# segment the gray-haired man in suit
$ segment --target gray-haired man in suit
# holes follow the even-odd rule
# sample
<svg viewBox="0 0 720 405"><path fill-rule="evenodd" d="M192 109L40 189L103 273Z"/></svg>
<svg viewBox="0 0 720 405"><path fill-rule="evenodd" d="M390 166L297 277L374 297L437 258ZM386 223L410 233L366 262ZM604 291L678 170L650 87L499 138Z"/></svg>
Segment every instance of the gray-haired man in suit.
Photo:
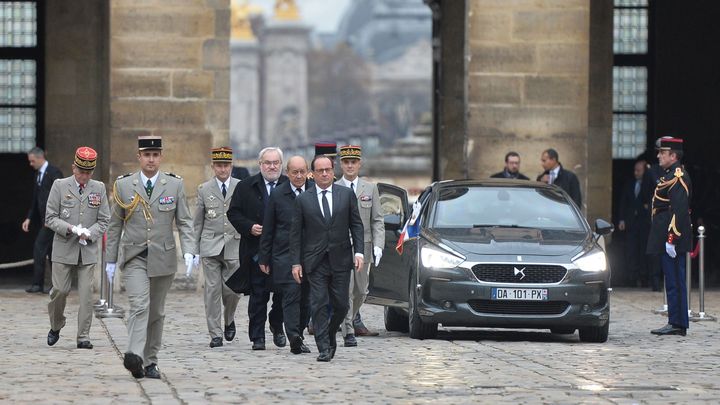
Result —
<svg viewBox="0 0 720 405"><path fill-rule="evenodd" d="M364 230L364 257L367 258L361 270L353 273L350 277L349 298L350 308L342 326L345 347L352 347L357 346L356 335L378 335L364 328L360 329L354 325L353 320L358 313L368 294L370 268L373 263L370 259L375 256L374 264L378 267L382 254L382 249L385 243L385 236L384 219L380 207L379 192L376 184L359 177L359 172L362 165L362 151L360 146L347 145L340 147L340 159L343 176L336 184L347 186L353 190L357 199L358 207Z"/></svg>
<svg viewBox="0 0 720 405"><path fill-rule="evenodd" d="M81 147L76 150L74 162L72 166L73 176L53 181L47 203L45 220L46 226L54 232L52 255L52 287L48 309L51 327L47 337L47 343L52 347L59 339L60 329L65 326L64 310L71 287L71 271L77 271L79 302L77 340L77 348L92 349L93 346L88 337L93 315L92 294L93 271L98 259L98 249L110 220L110 214L105 185L101 182L90 179L96 165L97 155L96 151L88 147Z"/></svg>
<svg viewBox="0 0 720 405"><path fill-rule="evenodd" d="M107 235L106 258L106 271L109 280L113 280L116 264L122 271L130 306L127 319L128 335L128 348L124 358L124 366L137 378L146 377L160 379L160 373L157 364L157 354L162 345L165 300L177 270L177 256L173 228L173 221L177 226L186 267L193 266L195 242L193 234L193 222L187 203L182 179L174 174L159 171L162 155L162 142L159 136L140 136L138 140L138 159L141 168L139 172L121 176L116 181L113 188L113 213Z"/></svg>
<svg viewBox="0 0 720 405"><path fill-rule="evenodd" d="M229 221L226 214L235 188L240 181L230 176L232 169L232 150L229 146L211 149L211 161L215 177L197 187L197 202L194 219L196 250L202 258L203 268L205 277L204 300L208 330L211 337L210 348L223 346L223 333L227 341L233 341L236 331L234 316L240 297L226 286L225 282L239 266L239 246L240 236Z"/></svg>

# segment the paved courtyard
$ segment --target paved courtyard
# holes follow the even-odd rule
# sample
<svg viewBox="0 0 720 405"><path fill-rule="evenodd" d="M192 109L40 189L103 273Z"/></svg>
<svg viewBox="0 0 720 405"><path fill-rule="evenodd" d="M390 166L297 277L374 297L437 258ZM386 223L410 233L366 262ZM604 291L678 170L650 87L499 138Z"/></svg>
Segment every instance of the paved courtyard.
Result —
<svg viewBox="0 0 720 405"><path fill-rule="evenodd" d="M314 342L308 339L313 355L291 355L288 348L274 348L268 331L268 351L252 352L247 337L247 297L243 298L237 313L238 336L221 348L209 349L201 293L172 291L167 301L164 347L160 353L161 380L135 379L121 366L127 335L123 319L95 319L90 333L95 350L75 349L77 297L73 291L66 313L68 320L55 347L46 345L48 296L0 289L0 318L5 326L0 331L3 346L0 373L0 403L174 403L189 404L210 402L229 403L440 403L447 404L480 403L541 403L564 404L593 403L625 404L644 403L720 403L720 325L716 322L692 322L688 337L655 337L648 330L664 325L665 319L649 311L662 305L662 294L636 290L617 290L612 293L610 340L604 344L580 344L576 335L553 335L546 331L442 330L437 340L410 340L405 334L384 332L381 307L367 306L362 310L367 326L381 332L379 337L361 337L357 348L340 347L332 363L317 363ZM720 314L720 290L706 294L706 311L711 314ZM117 303L127 308L125 297L120 295Z"/></svg>

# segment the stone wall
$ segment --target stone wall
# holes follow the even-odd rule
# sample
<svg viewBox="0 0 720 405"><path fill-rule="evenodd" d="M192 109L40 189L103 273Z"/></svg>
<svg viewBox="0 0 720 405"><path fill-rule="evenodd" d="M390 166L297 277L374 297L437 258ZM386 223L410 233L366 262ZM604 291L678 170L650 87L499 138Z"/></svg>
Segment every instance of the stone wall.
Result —
<svg viewBox="0 0 720 405"><path fill-rule="evenodd" d="M90 146L100 153L99 166L94 177L107 182L108 176L109 158L106 121L107 67L107 3L93 0L77 0L70 2L47 2L45 68L45 129L46 148L52 163L60 168L66 176L71 174L71 166L75 149L80 146Z"/></svg>
<svg viewBox="0 0 720 405"><path fill-rule="evenodd" d="M231 110L230 117L230 142L235 151L235 158L255 157L261 148L259 136L260 82L260 74L259 70L260 58L257 40L253 39L232 39L231 44L231 83L230 106Z"/></svg>
<svg viewBox="0 0 720 405"><path fill-rule="evenodd" d="M137 135L158 135L163 137L164 155L162 170L176 173L184 177L188 195L194 195L196 186L208 176L209 148L229 144L229 68L230 0L178 0L170 3L158 0L111 0L110 5L110 86L109 98L112 163L110 170L111 178L137 169Z"/></svg>
<svg viewBox="0 0 720 405"><path fill-rule="evenodd" d="M440 159L443 178L484 178L502 169L504 154L513 149L522 155L521 171L533 179L542 171L539 160L542 150L549 148L557 149L564 167L575 172L580 180L585 208L589 218L610 217L611 191L611 142L612 2L593 2L586 0L467 0L466 5L466 31L455 35L467 35L463 52L465 65L464 84L457 78L443 78L449 99L444 101L447 107L440 116L441 127L446 124L457 129L449 133L441 133L440 144L448 144L448 148L442 147ZM448 56L448 50L442 50L442 68L458 71L460 60L457 49ZM451 43L454 21L446 21L444 15L441 29L449 33L442 46ZM460 113L465 115L464 120L447 122ZM455 8L445 14L457 13L461 2L457 2ZM458 100L464 100L462 112L457 106ZM466 130L460 133L462 121L466 121Z"/></svg>

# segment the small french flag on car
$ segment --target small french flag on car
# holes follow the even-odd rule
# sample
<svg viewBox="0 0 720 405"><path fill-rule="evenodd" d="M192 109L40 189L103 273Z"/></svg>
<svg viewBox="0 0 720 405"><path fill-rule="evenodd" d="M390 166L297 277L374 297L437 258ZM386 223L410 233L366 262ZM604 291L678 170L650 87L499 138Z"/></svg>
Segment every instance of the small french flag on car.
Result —
<svg viewBox="0 0 720 405"><path fill-rule="evenodd" d="M417 201L413 204L413 208L411 216L405 224L401 233L398 240L396 247L398 254L403 254L403 244L409 239L417 237L419 233L420 229L420 221L418 221L421 208L421 203Z"/></svg>

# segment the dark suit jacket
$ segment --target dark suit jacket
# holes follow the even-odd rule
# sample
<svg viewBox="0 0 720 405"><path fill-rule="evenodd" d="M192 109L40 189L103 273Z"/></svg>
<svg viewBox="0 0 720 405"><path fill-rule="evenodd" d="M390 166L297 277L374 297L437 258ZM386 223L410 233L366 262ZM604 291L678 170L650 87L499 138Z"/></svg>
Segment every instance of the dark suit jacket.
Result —
<svg viewBox="0 0 720 405"><path fill-rule="evenodd" d="M647 183L642 180L639 192L635 197L635 187L636 181L633 177L624 187L618 210L619 220L624 221L628 232L645 231L650 227L650 212L648 202L644 199L647 193L645 189Z"/></svg>
<svg viewBox="0 0 720 405"><path fill-rule="evenodd" d="M340 185L332 184L332 214L330 225L325 222L317 195L317 186L310 187L296 199L294 215L290 235L290 257L292 265L299 264L303 265L303 272L308 274L315 270L326 253L333 271L351 271L353 267L353 253L364 253L364 229L357 205L357 199L351 189Z"/></svg>
<svg viewBox="0 0 720 405"><path fill-rule="evenodd" d="M578 207L582 209L582 201L579 181L577 177L573 172L566 170L560 164L560 169L556 178L553 183L555 185L561 188L568 194ZM549 173L546 171L538 176L536 180L540 181L542 177Z"/></svg>
<svg viewBox="0 0 720 405"><path fill-rule="evenodd" d="M62 172L56 167L48 164L40 185L37 184L36 180L39 173L36 171L34 178L33 195L31 205L27 217L31 222L31 224L38 224L42 227L45 222L45 217L47 202L53 182L57 179L63 178Z"/></svg>
<svg viewBox="0 0 720 405"><path fill-rule="evenodd" d="M507 177L505 171L505 170L502 171L494 174L489 177L492 178L506 178L511 179L514 177ZM518 172L516 179L523 180L529 180L529 178L521 173Z"/></svg>
<svg viewBox="0 0 720 405"><path fill-rule="evenodd" d="M263 232L260 239L259 255L259 264L270 265L274 283L286 284L296 282L292 276L290 254L290 236L295 207L296 194L291 183L287 181L276 188L270 197L263 222ZM304 187L307 191L312 184L309 180Z"/></svg>
<svg viewBox="0 0 720 405"><path fill-rule="evenodd" d="M261 172L240 182L235 189L227 213L228 219L241 236L240 245L240 271L247 275L252 271L259 272L257 259L260 237L251 234L252 225L257 224L263 225L266 201L268 197L264 179ZM289 179L285 176L281 175L275 187L277 188Z"/></svg>

